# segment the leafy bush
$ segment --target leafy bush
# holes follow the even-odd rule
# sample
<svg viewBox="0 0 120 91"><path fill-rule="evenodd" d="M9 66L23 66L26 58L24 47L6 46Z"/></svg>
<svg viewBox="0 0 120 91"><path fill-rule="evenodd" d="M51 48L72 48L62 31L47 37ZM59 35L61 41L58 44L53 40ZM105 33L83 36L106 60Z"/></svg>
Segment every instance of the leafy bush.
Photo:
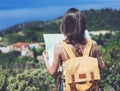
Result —
<svg viewBox="0 0 120 91"><path fill-rule="evenodd" d="M53 91L54 87L54 79L50 76L48 72L45 68L44 64L39 65L40 68L34 68L36 69L30 68L32 69L25 70L21 73L15 73L18 75L14 76L11 75L9 70L8 69L5 73L5 71L1 73L0 74L0 78L3 78L1 79L0 80L0 91ZM7 73L8 71L9 75ZM4 75L7 74L7 76Z"/></svg>
<svg viewBox="0 0 120 91"><path fill-rule="evenodd" d="M36 49L37 55L42 55L43 50L45 50L45 47L41 47L43 48Z"/></svg>
<svg viewBox="0 0 120 91"><path fill-rule="evenodd" d="M106 65L106 69L103 73L102 71L101 74L100 87L102 91L119 91L120 89L120 79L119 81L120 77L120 47L119 49L120 44L118 38L118 36L120 32L118 32L114 35L108 34L104 36L102 34L102 37L97 37L96 39L102 42L105 45L100 44L103 46L100 46L100 54L101 54ZM111 36L108 36L109 35Z"/></svg>

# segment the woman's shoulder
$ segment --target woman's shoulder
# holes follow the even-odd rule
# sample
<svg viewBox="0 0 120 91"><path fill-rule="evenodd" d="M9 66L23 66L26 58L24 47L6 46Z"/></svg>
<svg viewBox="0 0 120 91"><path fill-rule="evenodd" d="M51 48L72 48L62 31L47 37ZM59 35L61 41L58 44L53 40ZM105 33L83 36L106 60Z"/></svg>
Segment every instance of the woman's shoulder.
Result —
<svg viewBox="0 0 120 91"><path fill-rule="evenodd" d="M93 47L94 46L98 45L96 44L98 43L94 40L92 40Z"/></svg>
<svg viewBox="0 0 120 91"><path fill-rule="evenodd" d="M64 47L61 45L63 44L59 43L55 45L55 48L57 49L61 48L60 49Z"/></svg>
<svg viewBox="0 0 120 91"><path fill-rule="evenodd" d="M61 53L64 48L63 47L61 43L59 43L54 46L54 50L60 53Z"/></svg>
<svg viewBox="0 0 120 91"><path fill-rule="evenodd" d="M97 44L97 42L95 40L91 39L87 39L87 41L91 41L93 46L96 46Z"/></svg>
<svg viewBox="0 0 120 91"><path fill-rule="evenodd" d="M92 54L95 58L96 56L96 55L98 52L98 45L96 41L94 40L92 40L92 47L91 48Z"/></svg>
<svg viewBox="0 0 120 91"><path fill-rule="evenodd" d="M94 48L98 46L96 41L92 39L86 39L87 43L91 42L92 47Z"/></svg>

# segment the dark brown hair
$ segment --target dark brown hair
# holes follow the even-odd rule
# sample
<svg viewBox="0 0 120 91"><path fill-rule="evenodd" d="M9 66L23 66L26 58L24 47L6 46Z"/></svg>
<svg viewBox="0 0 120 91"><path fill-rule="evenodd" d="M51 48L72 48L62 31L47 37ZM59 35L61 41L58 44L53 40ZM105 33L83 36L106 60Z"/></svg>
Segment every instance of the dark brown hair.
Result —
<svg viewBox="0 0 120 91"><path fill-rule="evenodd" d="M85 44L86 43L85 34L85 30L86 26L85 19L84 17L78 9L74 8L70 8L65 14L63 17L60 27L60 31L66 36L66 40L67 42L72 44L77 43Z"/></svg>

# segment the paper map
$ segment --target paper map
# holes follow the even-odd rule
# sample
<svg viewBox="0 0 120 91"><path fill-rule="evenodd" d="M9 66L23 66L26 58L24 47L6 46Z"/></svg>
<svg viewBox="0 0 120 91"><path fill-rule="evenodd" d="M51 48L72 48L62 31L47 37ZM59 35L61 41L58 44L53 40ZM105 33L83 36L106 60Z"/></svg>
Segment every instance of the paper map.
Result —
<svg viewBox="0 0 120 91"><path fill-rule="evenodd" d="M49 61L50 66L52 66L53 61L54 59L53 60L54 54L54 46L66 38L61 34L43 34L44 39L45 43L45 47L48 53Z"/></svg>
<svg viewBox="0 0 120 91"><path fill-rule="evenodd" d="M54 54L54 46L60 42L65 39L64 35L60 34L43 34L44 39L45 43L45 47L48 53L49 61L50 66L52 66L53 61L54 59L53 60ZM85 34L86 38L90 39L91 38L89 34L88 30L85 30Z"/></svg>

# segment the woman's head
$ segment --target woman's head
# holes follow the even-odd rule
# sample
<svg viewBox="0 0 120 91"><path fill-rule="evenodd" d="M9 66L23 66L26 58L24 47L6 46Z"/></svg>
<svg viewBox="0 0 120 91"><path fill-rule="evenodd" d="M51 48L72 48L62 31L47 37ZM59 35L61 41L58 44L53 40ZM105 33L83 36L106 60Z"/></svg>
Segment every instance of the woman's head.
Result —
<svg viewBox="0 0 120 91"><path fill-rule="evenodd" d="M78 9L74 8L70 8L65 14L63 17L63 19L60 26L60 31L65 35L67 39L66 40L70 43L76 43L74 42L79 43L85 44L83 43L87 42L85 40L84 34L85 36L85 30L86 26L85 19L84 17Z"/></svg>

